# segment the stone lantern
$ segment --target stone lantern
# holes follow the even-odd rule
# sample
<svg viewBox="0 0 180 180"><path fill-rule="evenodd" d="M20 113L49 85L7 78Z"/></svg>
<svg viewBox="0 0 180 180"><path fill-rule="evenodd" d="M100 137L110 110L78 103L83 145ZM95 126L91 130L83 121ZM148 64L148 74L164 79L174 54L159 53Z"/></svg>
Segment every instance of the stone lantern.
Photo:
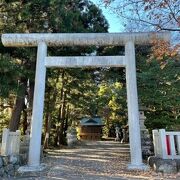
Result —
<svg viewBox="0 0 180 180"><path fill-rule="evenodd" d="M146 126L144 124L145 119L146 121L146 117L145 117L143 109L140 109L139 112L140 128L141 131L146 129Z"/></svg>
<svg viewBox="0 0 180 180"><path fill-rule="evenodd" d="M144 112L146 109L145 107L141 106L139 108L139 119L141 134L141 138L142 154L144 158L146 158L151 155L152 155L152 149L153 145L150 137L149 132L144 123L146 119L146 117L144 113Z"/></svg>
<svg viewBox="0 0 180 180"><path fill-rule="evenodd" d="M77 133L76 128L72 127L68 128L68 130L66 131L67 135L66 134L67 139L67 143L69 147L71 147L77 144L78 140L77 139Z"/></svg>
<svg viewBox="0 0 180 180"><path fill-rule="evenodd" d="M31 123L32 113L32 108L28 107L26 110L27 114L27 126L26 135L29 136L30 136Z"/></svg>

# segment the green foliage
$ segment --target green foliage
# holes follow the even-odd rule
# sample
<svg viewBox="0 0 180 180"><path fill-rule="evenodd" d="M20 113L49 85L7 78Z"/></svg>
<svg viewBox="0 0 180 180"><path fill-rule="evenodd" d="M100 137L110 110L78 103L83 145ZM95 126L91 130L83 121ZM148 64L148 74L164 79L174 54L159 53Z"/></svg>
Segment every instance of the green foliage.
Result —
<svg viewBox="0 0 180 180"><path fill-rule="evenodd" d="M59 32L63 33L74 32L107 32L108 28L108 24L101 11L91 2L84 0L48 0L16 1L18 0L10 1L2 0L0 4L0 33L24 33L41 32L55 33ZM0 97L5 97L13 102L12 97L18 97L21 93L21 82L33 82L35 70L36 50L35 48L4 48L0 43ZM91 81L89 85L86 77L91 77L86 75L86 70L65 69L66 75L64 85L64 91L67 95L65 101L68 101L67 105L76 112L80 112L79 109L84 105L76 103L80 92L82 93L84 89L90 87ZM52 69L47 71L47 89L45 105L45 110L50 111L53 126L58 123L59 115L59 109L62 103L61 97L62 79L59 77L58 81L61 81L56 84L56 80L62 73L57 70ZM91 54L96 48L92 47L87 48L83 47L62 47L58 48L48 48L48 55L61 55L63 56ZM82 86L76 87L83 78L85 78L87 83L84 83ZM48 102L50 102L50 107L46 107ZM89 106L89 102L86 100L86 105ZM55 92L56 98L53 97Z"/></svg>
<svg viewBox="0 0 180 180"><path fill-rule="evenodd" d="M2 108L0 108L0 140L3 138L1 137L2 135L3 128L6 128L9 122L9 117L10 119L9 115L8 110L2 110Z"/></svg>
<svg viewBox="0 0 180 180"><path fill-rule="evenodd" d="M180 74L179 67L175 65L175 61L172 59L170 59L165 68L162 69L159 63L155 60L148 62L142 57L138 57L139 60L138 65L140 69L138 76L138 83L139 97L141 101L142 105L146 106L147 110L146 114L147 118L146 124L150 129L159 128L164 128L171 129L180 123L180 94L179 90L180 86Z"/></svg>
<svg viewBox="0 0 180 180"><path fill-rule="evenodd" d="M17 90L17 81L21 73L20 65L12 60L12 56L11 58L8 54L1 55L3 54L0 54L0 85L1 83L0 90L0 96L3 97L8 97L9 95Z"/></svg>

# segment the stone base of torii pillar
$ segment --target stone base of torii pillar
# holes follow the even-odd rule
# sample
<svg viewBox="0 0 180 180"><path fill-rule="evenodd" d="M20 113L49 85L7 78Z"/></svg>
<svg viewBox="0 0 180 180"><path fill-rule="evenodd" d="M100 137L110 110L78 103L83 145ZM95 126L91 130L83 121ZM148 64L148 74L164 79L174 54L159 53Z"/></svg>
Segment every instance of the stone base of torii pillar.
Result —
<svg viewBox="0 0 180 180"><path fill-rule="evenodd" d="M34 166L24 165L26 166L21 166L18 170L19 173L29 172L33 172L42 171L45 169L46 169L47 165L43 163L39 164L41 165Z"/></svg>
<svg viewBox="0 0 180 180"><path fill-rule="evenodd" d="M30 141L30 134L31 122L32 114L32 110L31 108L27 108L26 110L27 114L27 129L25 133L27 134L23 136L23 141L21 143L20 149L22 148L24 152L24 157L23 155L24 159L23 158L24 162L27 162L28 160L28 156ZM44 170L46 167L47 166L43 163L39 164L41 165L36 166L32 166L26 165L19 167L18 172L21 173L29 172L40 171ZM42 159L43 155L43 151L41 146L41 156L40 156Z"/></svg>

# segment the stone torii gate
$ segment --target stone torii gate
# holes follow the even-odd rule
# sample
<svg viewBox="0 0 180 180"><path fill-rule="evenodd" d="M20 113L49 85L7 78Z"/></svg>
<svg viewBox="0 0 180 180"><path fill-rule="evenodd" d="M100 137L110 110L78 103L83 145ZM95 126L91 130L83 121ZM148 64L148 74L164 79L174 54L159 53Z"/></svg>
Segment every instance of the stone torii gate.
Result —
<svg viewBox="0 0 180 180"><path fill-rule="evenodd" d="M45 86L46 68L53 67L69 67L73 68L78 67L124 67L126 70L127 97L128 111L129 135L130 143L130 149L131 161L127 168L132 169L146 169L147 167L142 163L141 140L140 136L139 115L138 102L137 89L136 76L135 53L135 44L150 44L152 39L155 38L169 41L169 33L62 33L48 33L50 34L42 33L34 33L32 34L2 34L2 42L4 46L11 47L37 47L37 55L35 85L31 126L30 143L28 164L24 171L41 170L40 157L41 139L41 135L43 119L44 96L45 90ZM47 57L47 46L89 46L91 45L99 46L118 45L125 45L125 56L90 56L68 57Z"/></svg>

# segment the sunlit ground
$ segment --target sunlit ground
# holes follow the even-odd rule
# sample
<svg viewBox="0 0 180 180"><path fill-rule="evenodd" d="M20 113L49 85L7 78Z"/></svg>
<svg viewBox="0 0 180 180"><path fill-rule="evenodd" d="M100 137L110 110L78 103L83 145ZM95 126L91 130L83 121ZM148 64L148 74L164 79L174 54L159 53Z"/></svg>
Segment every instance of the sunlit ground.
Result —
<svg viewBox="0 0 180 180"><path fill-rule="evenodd" d="M44 172L38 173L32 173L31 177L25 176L20 178L31 179L37 179L72 180L94 180L98 179L103 180L117 180L138 179L136 180L145 179L149 179L149 180L153 179L157 180L162 179L180 179L180 176L176 175L166 175L158 174L150 170L146 172L140 171L131 171L127 170L127 164L129 163L130 159L129 145L125 144L120 144L119 142L109 141L99 141L95 142L91 141L92 142L88 141L81 144L74 148L69 148L48 150L43 162L47 164L47 168Z"/></svg>

